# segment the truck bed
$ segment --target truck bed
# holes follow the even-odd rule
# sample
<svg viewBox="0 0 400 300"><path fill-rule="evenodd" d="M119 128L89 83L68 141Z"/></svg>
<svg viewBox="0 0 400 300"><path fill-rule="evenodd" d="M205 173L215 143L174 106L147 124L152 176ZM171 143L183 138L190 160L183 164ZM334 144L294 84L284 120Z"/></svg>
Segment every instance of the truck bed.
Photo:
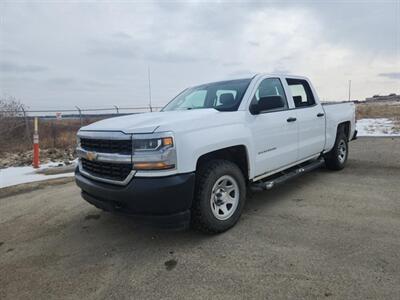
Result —
<svg viewBox="0 0 400 300"><path fill-rule="evenodd" d="M328 150L332 148L335 141L337 129L337 125L346 122L350 121L349 128L349 139L354 135L355 127L355 106L354 102L345 101L341 102L326 102L321 104L325 112L326 118L326 144L325 149Z"/></svg>

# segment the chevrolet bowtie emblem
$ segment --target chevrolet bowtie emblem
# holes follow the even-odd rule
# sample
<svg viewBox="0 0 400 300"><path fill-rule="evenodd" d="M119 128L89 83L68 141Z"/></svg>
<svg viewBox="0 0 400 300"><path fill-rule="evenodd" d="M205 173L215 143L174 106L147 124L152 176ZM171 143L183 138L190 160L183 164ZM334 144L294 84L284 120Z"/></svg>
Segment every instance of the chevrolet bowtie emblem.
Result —
<svg viewBox="0 0 400 300"><path fill-rule="evenodd" d="M95 152L87 152L86 155L86 159L90 160L88 161L93 161L97 159L98 154Z"/></svg>

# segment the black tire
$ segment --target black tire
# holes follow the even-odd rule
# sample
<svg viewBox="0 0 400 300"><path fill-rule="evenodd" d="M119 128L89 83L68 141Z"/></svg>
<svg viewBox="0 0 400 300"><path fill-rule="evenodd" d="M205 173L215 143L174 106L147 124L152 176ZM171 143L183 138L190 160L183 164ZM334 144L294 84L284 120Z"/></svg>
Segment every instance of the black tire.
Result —
<svg viewBox="0 0 400 300"><path fill-rule="evenodd" d="M220 233L227 230L236 224L240 217L246 200L246 183L242 172L237 165L229 161L219 160L212 160L202 165L196 173L196 182L194 202L192 208L192 226L196 229L208 233ZM225 205L225 210L229 212L225 215L227 219L221 220L216 217L218 206L215 201L211 197L214 199L221 197L221 193L213 193L213 187L218 184L220 180L229 182L236 188L231 192L230 197L235 196L238 202L230 207L231 211L228 210L230 203L218 204ZM225 198L230 193L223 191ZM219 190L219 185L214 188ZM238 195L235 194L238 189ZM233 182L237 182L235 186ZM217 216L220 218L224 216Z"/></svg>
<svg viewBox="0 0 400 300"><path fill-rule="evenodd" d="M324 155L325 164L328 169L335 170L340 170L344 168L347 161L349 151L348 150L348 138L344 132L343 129L339 128L335 142L335 143L331 151ZM345 150L344 155L343 153L343 146Z"/></svg>

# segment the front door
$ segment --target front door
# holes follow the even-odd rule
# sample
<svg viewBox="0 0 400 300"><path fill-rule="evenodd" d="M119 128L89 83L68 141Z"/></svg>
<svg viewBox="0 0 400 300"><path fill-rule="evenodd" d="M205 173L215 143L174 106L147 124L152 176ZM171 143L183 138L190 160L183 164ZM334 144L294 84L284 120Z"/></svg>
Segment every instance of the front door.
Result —
<svg viewBox="0 0 400 300"><path fill-rule="evenodd" d="M289 110L287 101L283 86L279 78L267 78L262 81L257 89L253 98L252 103L263 98L267 99L271 96L281 96L282 104L278 108L275 103L272 109L260 112L260 114L250 116L249 124L254 142L253 153L255 160L255 175L258 176L276 170L297 161L298 139L298 129L296 120L296 110Z"/></svg>

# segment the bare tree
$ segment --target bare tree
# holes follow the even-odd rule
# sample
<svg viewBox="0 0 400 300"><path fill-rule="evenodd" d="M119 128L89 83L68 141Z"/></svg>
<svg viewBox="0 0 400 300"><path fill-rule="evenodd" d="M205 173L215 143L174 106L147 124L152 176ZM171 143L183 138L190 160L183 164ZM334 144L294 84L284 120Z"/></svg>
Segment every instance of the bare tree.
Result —
<svg viewBox="0 0 400 300"><path fill-rule="evenodd" d="M10 146L11 144L25 142L24 136L26 132L25 129L26 124L24 118L23 119L25 106L19 101L15 97L9 96L2 96L0 99L0 135L3 139L3 146L1 150L3 150Z"/></svg>

